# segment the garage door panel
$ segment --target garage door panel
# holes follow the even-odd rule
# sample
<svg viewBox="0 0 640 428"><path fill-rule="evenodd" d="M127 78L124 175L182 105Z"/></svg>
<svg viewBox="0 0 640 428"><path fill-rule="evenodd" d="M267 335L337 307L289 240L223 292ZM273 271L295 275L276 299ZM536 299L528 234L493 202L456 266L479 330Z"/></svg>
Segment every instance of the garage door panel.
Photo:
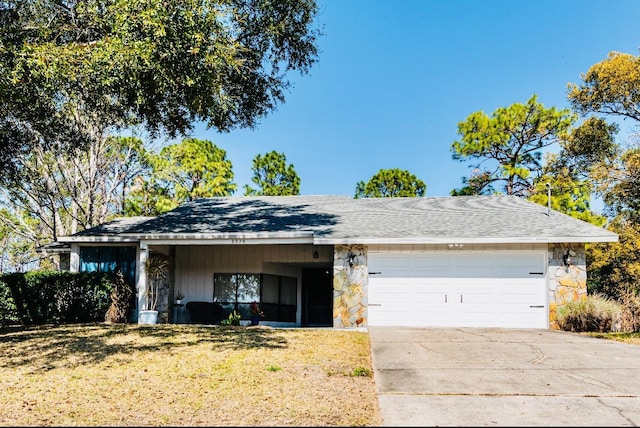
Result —
<svg viewBox="0 0 640 428"><path fill-rule="evenodd" d="M406 278L404 279L392 279L386 280L382 279L370 280L369 285L369 292L368 299L370 303L378 304L383 303L401 302L405 304L409 304L436 303L444 301L444 296L450 286L447 282L437 281L428 281L424 279L412 278Z"/></svg>
<svg viewBox="0 0 640 428"><path fill-rule="evenodd" d="M423 254L399 255L369 254L369 269L380 273L369 277L369 325L439 326L547 328L546 289L544 275L540 275L544 270L545 256L541 253L511 254L491 254L475 255L465 254L447 255Z"/></svg>
<svg viewBox="0 0 640 428"><path fill-rule="evenodd" d="M387 292L379 292L374 295L370 295L368 299L369 304L375 304L379 305L382 304L399 303L406 305L444 302L446 293L425 290L425 291L414 292L402 290L403 291L396 291L390 290Z"/></svg>
<svg viewBox="0 0 640 428"><path fill-rule="evenodd" d="M451 326L448 322L448 318L446 316L446 308L439 311L434 307L429 313L425 313L412 317L407 317L408 310L406 307L396 308L384 308L384 314L376 314L377 310L382 311L382 308L378 308L369 306L370 315L368 317L378 319L383 316L386 321L384 324L378 324L376 325L395 326L413 326L418 327L426 325L436 327L440 326L444 327Z"/></svg>
<svg viewBox="0 0 640 428"><path fill-rule="evenodd" d="M453 259L455 262L455 266L459 268L463 268L482 269L488 267L492 267L493 263L493 257L488 255L486 256L464 257L454 257Z"/></svg>

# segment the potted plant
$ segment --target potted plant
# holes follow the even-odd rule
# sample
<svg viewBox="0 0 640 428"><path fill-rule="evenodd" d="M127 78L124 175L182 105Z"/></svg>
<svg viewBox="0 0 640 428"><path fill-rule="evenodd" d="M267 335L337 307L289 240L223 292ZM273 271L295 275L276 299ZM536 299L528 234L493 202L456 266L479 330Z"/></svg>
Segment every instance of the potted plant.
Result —
<svg viewBox="0 0 640 428"><path fill-rule="evenodd" d="M185 297L181 290L178 290L175 296L176 304L179 305L182 303L182 299Z"/></svg>
<svg viewBox="0 0 640 428"><path fill-rule="evenodd" d="M253 301L251 305L251 321L250 326L259 325L260 319L264 317L264 313L260 308L257 302Z"/></svg>
<svg viewBox="0 0 640 428"><path fill-rule="evenodd" d="M141 324L157 324L158 313L157 308L160 287L167 276L168 259L159 255L155 255L148 258L145 263L145 269L147 276L147 283L144 295L145 295L144 306L139 315Z"/></svg>

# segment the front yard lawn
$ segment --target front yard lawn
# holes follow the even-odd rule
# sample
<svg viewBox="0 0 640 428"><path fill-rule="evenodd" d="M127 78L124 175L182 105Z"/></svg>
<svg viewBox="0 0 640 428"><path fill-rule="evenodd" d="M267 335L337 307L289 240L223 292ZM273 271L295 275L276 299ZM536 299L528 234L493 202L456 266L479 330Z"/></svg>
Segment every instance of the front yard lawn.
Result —
<svg viewBox="0 0 640 428"><path fill-rule="evenodd" d="M371 365L368 334L364 332L326 329L288 329L179 325L123 325L92 324L11 328L0 329L0 426L46 425L51 426L100 426L109 425L132 426L198 426L373 426L381 424Z"/></svg>

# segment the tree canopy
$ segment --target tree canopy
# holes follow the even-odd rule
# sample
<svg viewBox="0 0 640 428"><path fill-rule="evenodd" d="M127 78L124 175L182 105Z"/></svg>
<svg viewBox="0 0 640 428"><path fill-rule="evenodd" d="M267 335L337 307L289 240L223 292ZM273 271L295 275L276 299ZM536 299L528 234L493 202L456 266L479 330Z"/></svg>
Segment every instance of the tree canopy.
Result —
<svg viewBox="0 0 640 428"><path fill-rule="evenodd" d="M258 187L253 189L250 185L245 185L245 196L273 196L296 195L300 194L300 179L296 172L293 164L287 164L285 154L274 151L262 155L258 154L254 159L252 168L253 172L252 182Z"/></svg>
<svg viewBox="0 0 640 428"><path fill-rule="evenodd" d="M156 215L173 209L186 201L202 197L229 196L236 190L237 186L233 181L232 163L226 158L226 151L218 147L210 141L191 138L185 138L179 143L163 147L158 154L146 153L151 169L146 177L141 175L135 179L127 201L127 215Z"/></svg>
<svg viewBox="0 0 640 428"><path fill-rule="evenodd" d="M568 131L576 119L576 115L567 109L559 110L553 107L547 108L537 101L537 95L533 95L525 104L515 103L507 107L497 108L490 117L482 111L474 112L463 121L458 123L458 132L462 138L451 145L452 159L462 161L476 161L471 165L473 174L468 178L463 178L464 188L452 190L451 195L488 194L498 191L511 195L528 196L534 187L534 180L542 174L542 150L558 142Z"/></svg>
<svg viewBox="0 0 640 428"><path fill-rule="evenodd" d="M600 226L604 226L607 220L605 216L594 213L591 209L592 188L588 180L580 180L566 168L558 169L550 166L554 163L551 161L544 166L545 173L536 180L531 195L527 199L544 206L550 206L554 210L567 214L575 218Z"/></svg>
<svg viewBox="0 0 640 428"><path fill-rule="evenodd" d="M617 143L614 139L620 128L615 124L607 123L604 118L591 116L581 126L563 146L563 151L560 159L563 164L572 165L577 169L584 171L586 176L593 184L596 191L604 200L610 217L621 216L640 223L640 147L637 142L625 146ZM631 119L640 125L640 57L612 51L606 59L590 67L587 73L581 74L582 82L578 84L569 84L568 99L575 108L584 115L597 114Z"/></svg>
<svg viewBox="0 0 640 428"><path fill-rule="evenodd" d="M626 117L640 122L640 58L629 54L617 52L611 52L606 59L590 67L586 73L581 74L582 82L578 84L570 83L568 87L568 98L574 109L583 114L596 113Z"/></svg>
<svg viewBox="0 0 640 428"><path fill-rule="evenodd" d="M295 71L306 74L317 59L317 38L322 34L314 23L318 10L315 0L281 0L275 3L256 0L152 0L144 1L110 0L99 1L11 0L0 3L0 157L0 179L15 170L11 160L15 155L27 152L44 141L64 146L82 145L95 137L85 131L87 123L101 122L105 131L140 124L153 134L166 133L171 137L186 135L196 120L220 131L227 131L235 127L254 127L260 119L282 102L289 87L288 72Z"/></svg>
<svg viewBox="0 0 640 428"><path fill-rule="evenodd" d="M380 169L366 184L362 181L358 182L356 186L355 198L392 197L407 197L424 196L426 192L426 184L408 171L396 168L394 169Z"/></svg>
<svg viewBox="0 0 640 428"><path fill-rule="evenodd" d="M560 157L561 164L569 165L582 170L598 195L602 197L609 220L607 227L620 235L619 242L595 244L591 246L588 259L591 276L590 285L591 291L604 293L619 300L629 293L637 295L640 291L640 260L637 249L640 224L640 146L631 139L618 144L615 138L619 129L617 125L605 122L610 118L632 119L636 125L640 124L640 57L612 51L606 59L590 67L586 73L581 74L582 82L568 85L568 98L574 108L584 116L600 115L605 117L588 117L580 128L580 132L574 132L563 148Z"/></svg>
<svg viewBox="0 0 640 428"><path fill-rule="evenodd" d="M60 236L69 235L112 219L117 214L122 212L126 189L132 178L140 173L142 166L138 155L142 146L142 141L136 138L109 137L93 141L85 147L66 151L56 145L47 146L47 150L36 146L28 153L17 156L13 160L19 168L20 174L7 177L0 185L0 226L15 237L8 241L14 245L20 240L21 254L28 254L30 259L36 259L35 248L55 240Z"/></svg>

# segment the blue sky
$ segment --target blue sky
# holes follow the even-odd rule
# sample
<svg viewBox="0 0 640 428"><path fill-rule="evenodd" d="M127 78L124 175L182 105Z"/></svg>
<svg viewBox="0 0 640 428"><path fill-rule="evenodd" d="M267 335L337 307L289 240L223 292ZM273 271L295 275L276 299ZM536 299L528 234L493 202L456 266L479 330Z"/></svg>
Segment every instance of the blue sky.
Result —
<svg viewBox="0 0 640 428"><path fill-rule="evenodd" d="M399 168L410 171L427 184L426 196L448 196L451 189L461 186L461 177L469 174L468 164L452 160L450 146L458 137L457 124L476 110L491 114L496 108L526 102L534 93L545 107L569 108L566 96L568 82L577 83L590 66L605 59L610 51L640 54L640 0L531 0L319 0L318 22L326 34L319 39L319 60L307 75L290 74L293 86L284 103L251 130L244 129L221 133L198 126L192 136L210 140L227 152L238 186L235 196L244 195L243 185L251 183L253 157L274 150L284 153L301 178L301 194L353 195L357 181L367 181L381 169Z"/></svg>

